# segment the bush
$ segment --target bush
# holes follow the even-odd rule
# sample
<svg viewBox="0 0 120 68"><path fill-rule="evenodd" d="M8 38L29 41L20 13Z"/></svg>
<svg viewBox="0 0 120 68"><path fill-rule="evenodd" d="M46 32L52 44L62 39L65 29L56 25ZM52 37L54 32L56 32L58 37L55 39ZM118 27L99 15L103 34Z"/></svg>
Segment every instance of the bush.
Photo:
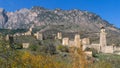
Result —
<svg viewBox="0 0 120 68"><path fill-rule="evenodd" d="M60 62L55 59L58 59L58 57L53 56L49 56L39 55L37 54L35 55L28 51L16 51L18 52L14 51L10 52L13 54L10 54L7 58L3 59L2 59L0 55L0 68L69 68L71 67L67 67L69 66L65 64L64 61Z"/></svg>
<svg viewBox="0 0 120 68"><path fill-rule="evenodd" d="M61 52L68 52L68 50L69 52L68 47L62 45L58 45L60 46L57 46L57 50L59 50Z"/></svg>
<svg viewBox="0 0 120 68"><path fill-rule="evenodd" d="M88 67L91 68L112 68L112 64L108 62L104 61L101 61L97 62L93 64L90 66Z"/></svg>
<svg viewBox="0 0 120 68"><path fill-rule="evenodd" d="M50 44L48 45L44 45L40 46L38 50L36 51L40 52L52 55L56 53L56 49L54 45Z"/></svg>
<svg viewBox="0 0 120 68"><path fill-rule="evenodd" d="M31 45L30 48L31 51L37 51L38 46L36 45Z"/></svg>
<svg viewBox="0 0 120 68"><path fill-rule="evenodd" d="M96 49L92 48L86 48L85 51L92 51L92 55L93 57L97 57L98 51Z"/></svg>

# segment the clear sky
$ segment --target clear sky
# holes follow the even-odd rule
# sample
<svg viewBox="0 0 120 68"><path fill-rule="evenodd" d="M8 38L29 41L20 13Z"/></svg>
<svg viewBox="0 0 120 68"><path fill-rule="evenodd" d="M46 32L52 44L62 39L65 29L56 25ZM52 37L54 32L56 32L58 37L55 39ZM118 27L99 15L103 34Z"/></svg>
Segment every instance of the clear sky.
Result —
<svg viewBox="0 0 120 68"><path fill-rule="evenodd" d="M0 8L3 8L7 10L8 11L13 11L23 8L31 8L33 6L39 6L44 7L50 9L60 8L65 10L74 9L86 10L97 14L101 16L104 19L111 23L120 28L120 22L119 24L120 20L120 0L0 0Z"/></svg>

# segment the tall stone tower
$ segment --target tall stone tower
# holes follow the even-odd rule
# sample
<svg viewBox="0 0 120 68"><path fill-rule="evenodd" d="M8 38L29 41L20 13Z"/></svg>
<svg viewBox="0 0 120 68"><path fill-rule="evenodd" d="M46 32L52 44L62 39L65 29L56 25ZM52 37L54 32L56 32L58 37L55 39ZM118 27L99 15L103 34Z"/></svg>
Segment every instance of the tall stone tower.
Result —
<svg viewBox="0 0 120 68"><path fill-rule="evenodd" d="M75 46L76 47L80 48L81 46L81 42L80 35L78 34L76 34L74 38L74 42Z"/></svg>
<svg viewBox="0 0 120 68"><path fill-rule="evenodd" d="M100 33L100 46L102 47L107 45L106 42L106 36L107 32L106 34L105 29L106 28L102 27Z"/></svg>

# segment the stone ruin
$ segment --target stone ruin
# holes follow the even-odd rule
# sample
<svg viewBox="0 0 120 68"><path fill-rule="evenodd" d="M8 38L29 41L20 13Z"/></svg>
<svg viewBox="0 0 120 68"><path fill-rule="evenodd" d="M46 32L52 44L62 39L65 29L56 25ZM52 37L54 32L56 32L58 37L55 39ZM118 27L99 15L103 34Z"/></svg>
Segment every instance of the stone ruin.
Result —
<svg viewBox="0 0 120 68"><path fill-rule="evenodd" d="M22 43L22 47L25 48L29 48L30 43Z"/></svg>
<svg viewBox="0 0 120 68"><path fill-rule="evenodd" d="M37 40L43 40L43 34L40 32L36 32L34 35Z"/></svg>
<svg viewBox="0 0 120 68"><path fill-rule="evenodd" d="M69 47L78 47L78 48L82 47L82 50L85 50L87 48L93 48L97 50L98 52L107 53L113 53L118 50L119 51L120 51L120 47L117 47L117 48L113 46L109 45L108 47L106 37L107 34L104 27L102 27L100 33L100 43L96 44L92 44L90 43L90 39L89 38L85 38L81 39L79 34L77 34L74 36L74 40L72 41L73 40L69 40L69 38L63 38L62 41L62 45L65 45Z"/></svg>
<svg viewBox="0 0 120 68"><path fill-rule="evenodd" d="M71 47L76 47L80 48L81 46L81 42L80 35L78 34L76 34L73 41L71 40L68 39L70 38L63 38L62 41L62 45L65 45Z"/></svg>
<svg viewBox="0 0 120 68"><path fill-rule="evenodd" d="M57 34L57 39L62 39L62 34L63 33L59 32Z"/></svg>
<svg viewBox="0 0 120 68"><path fill-rule="evenodd" d="M63 38L62 41L62 45L67 46L69 45L69 38L65 37L67 38Z"/></svg>
<svg viewBox="0 0 120 68"><path fill-rule="evenodd" d="M75 47L76 47L80 48L81 46L81 42L80 35L78 34L76 34L74 39L74 43Z"/></svg>
<svg viewBox="0 0 120 68"><path fill-rule="evenodd" d="M88 38L83 38L82 41L82 45L90 45L90 39Z"/></svg>
<svg viewBox="0 0 120 68"><path fill-rule="evenodd" d="M112 46L108 46L107 43L106 36L107 34L104 27L102 27L100 33L100 41L99 42L101 43L97 44L84 44L83 46L83 50L85 50L85 48L93 48L97 50L98 52L107 53L114 53L114 47Z"/></svg>
<svg viewBox="0 0 120 68"><path fill-rule="evenodd" d="M106 36L107 34L104 27L102 27L100 31L100 40L98 44L93 44L91 43L89 38L85 38L81 39L79 34L77 34L74 36L74 40L70 40L69 37L64 37L66 38L62 37L62 33L60 32L58 32L56 36L55 35L56 39L58 39L62 40L62 45L70 47L73 47L82 48L82 50L85 50L87 48L93 48L97 50L98 52L107 53L114 53L115 51L119 51L120 53L120 47L110 46L107 45L107 41ZM35 33L34 34L35 38L38 40L43 40L43 33L41 32L37 32ZM30 28L28 32L24 33L24 35L31 35L32 31L32 28ZM6 37L6 40L10 40L8 39L10 38L8 34Z"/></svg>

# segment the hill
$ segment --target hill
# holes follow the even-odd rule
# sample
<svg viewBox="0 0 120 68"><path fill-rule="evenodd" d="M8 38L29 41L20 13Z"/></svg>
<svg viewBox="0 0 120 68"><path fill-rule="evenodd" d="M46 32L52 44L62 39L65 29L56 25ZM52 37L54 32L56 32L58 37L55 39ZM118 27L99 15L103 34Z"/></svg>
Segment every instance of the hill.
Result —
<svg viewBox="0 0 120 68"><path fill-rule="evenodd" d="M117 45L119 45L120 35L119 37L120 33L120 30L105 20L103 19L98 15L94 13L86 11L79 10L75 9L71 10L66 10L56 9L52 10L46 9L42 7L35 6L30 9L23 8L23 9L18 10L14 12L7 12L3 9L0 9L0 28L5 29L27 29L31 27L33 24L35 29L36 27L37 29L43 27L42 30L44 30L45 28L45 30L49 29L53 28L51 29L55 29L65 32L79 32L85 37L89 37L95 41L99 39L99 34L98 34L100 31L100 27L103 26L105 27L108 34L107 36L108 40L108 41L110 45L114 43Z"/></svg>

